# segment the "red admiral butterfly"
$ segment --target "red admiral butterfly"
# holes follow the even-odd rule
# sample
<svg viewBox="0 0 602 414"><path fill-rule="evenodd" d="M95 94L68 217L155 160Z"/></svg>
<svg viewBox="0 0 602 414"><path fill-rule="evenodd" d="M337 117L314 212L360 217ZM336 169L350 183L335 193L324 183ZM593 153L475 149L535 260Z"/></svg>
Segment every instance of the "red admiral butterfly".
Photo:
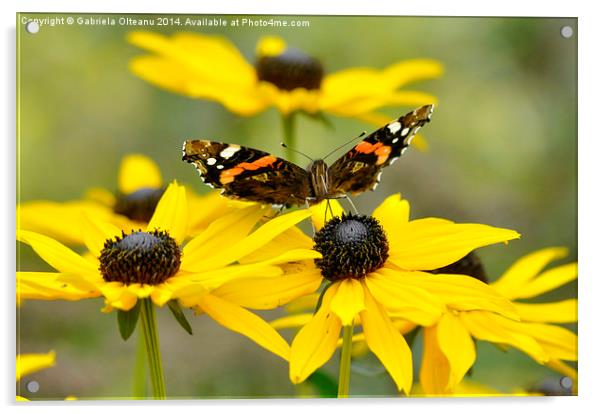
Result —
<svg viewBox="0 0 602 414"><path fill-rule="evenodd" d="M434 105L425 105L397 119L367 136L329 167L322 159L313 161L306 170L292 163L262 151L237 145L204 140L189 140L184 142L182 159L194 165L205 183L213 188L222 188L222 194L231 198L286 206L318 203L325 199L345 197L348 192L355 194L376 188L383 168L393 163L408 147L412 138L421 127L430 120Z"/></svg>

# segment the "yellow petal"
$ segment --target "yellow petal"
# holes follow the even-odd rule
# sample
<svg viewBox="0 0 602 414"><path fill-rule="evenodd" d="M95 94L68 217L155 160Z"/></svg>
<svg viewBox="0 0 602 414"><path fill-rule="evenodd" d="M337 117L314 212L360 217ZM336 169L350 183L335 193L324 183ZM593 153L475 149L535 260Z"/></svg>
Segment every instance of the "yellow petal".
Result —
<svg viewBox="0 0 602 414"><path fill-rule="evenodd" d="M261 247L270 241L275 237L311 215L308 210L298 210L293 212L282 215L270 220L245 238L231 245L226 245L219 251L214 252L211 256L206 258L195 270L197 271L214 269L225 266L247 255Z"/></svg>
<svg viewBox="0 0 602 414"><path fill-rule="evenodd" d="M100 204L96 202L83 200L85 201L70 201L61 203L46 201L34 201L22 203L17 206L17 226L19 229L31 231L46 235L61 242L72 244L83 244L80 223L81 225L81 218L84 214L102 221L109 221L113 215L112 209L105 205Z"/></svg>
<svg viewBox="0 0 602 414"><path fill-rule="evenodd" d="M216 296L209 294L205 294L200 304L201 309L217 322L228 329L241 334L252 340L264 348L286 360L289 360L290 352L290 347L282 337L269 324L259 317L243 308L233 304Z"/></svg>
<svg viewBox="0 0 602 414"><path fill-rule="evenodd" d="M416 107L428 104L437 104L438 100L434 95L428 93L417 91L388 91L380 94L374 93L364 96L358 96L354 99L339 103L338 105L329 107L327 110L341 116L354 116L371 112L387 106L405 106Z"/></svg>
<svg viewBox="0 0 602 414"><path fill-rule="evenodd" d="M437 326L423 328L423 352L420 373L420 383L423 393L430 395L443 395L452 393L449 388L450 382L450 365L448 360L439 347L439 342L437 338Z"/></svg>
<svg viewBox="0 0 602 414"><path fill-rule="evenodd" d="M322 277L318 269L312 269L305 272L278 277L260 278L250 278L238 280L234 280L223 285L212 291L212 294L221 298L245 307L253 309L272 309L287 303L296 298L315 292L319 287L322 281Z"/></svg>
<svg viewBox="0 0 602 414"><path fill-rule="evenodd" d="M364 297L366 309L360 313L361 321L366 341L370 349L378 358L390 374L397 386L398 390L403 391L409 395L412 384L412 356L411 351L404 338L391 321L388 316L385 309L379 304L374 299L366 287Z"/></svg>
<svg viewBox="0 0 602 414"><path fill-rule="evenodd" d="M191 235L195 236L199 234L215 221L229 212L235 210L247 207L252 204L250 203L234 200L221 196L220 191L216 190L210 192L202 195L197 194L191 189L187 187L186 191L189 210L195 214L189 214L189 231Z"/></svg>
<svg viewBox="0 0 602 414"><path fill-rule="evenodd" d="M17 240L29 244L38 255L51 266L62 273L93 273L97 272L97 266L82 257L70 249L58 242L46 236L32 232L23 230L17 230Z"/></svg>
<svg viewBox="0 0 602 414"><path fill-rule="evenodd" d="M86 298L97 297L100 293L95 286L88 283L82 284L72 284L64 280L65 276L58 273L36 272L17 272L17 297L18 301L26 299L47 300L78 300ZM75 278L79 276L72 275L71 277Z"/></svg>
<svg viewBox="0 0 602 414"><path fill-rule="evenodd" d="M182 258L181 269L190 272L199 272L206 268L203 264L204 260L223 248L244 239L256 224L263 214L263 210L257 205L252 205L248 207L234 210L218 218L214 221L202 232L187 243L183 249Z"/></svg>
<svg viewBox="0 0 602 414"><path fill-rule="evenodd" d="M330 220L335 217L340 217L344 211L340 203L336 200L325 200L309 208L312 214L311 218L314 227L317 231L324 227L324 224Z"/></svg>
<svg viewBox="0 0 602 414"><path fill-rule="evenodd" d="M408 272L381 268L378 273L397 280L406 285L418 287L436 297L448 307L457 310L472 310L481 309L496 312L511 318L518 319L518 314L513 304L485 283L471 277L463 275L433 274L422 272Z"/></svg>
<svg viewBox="0 0 602 414"><path fill-rule="evenodd" d="M537 296L552 290L576 279L577 277L577 263L571 263L560 266L548 270L542 273L534 279L529 282L520 289L516 290L513 297L517 299L525 298L529 298Z"/></svg>
<svg viewBox="0 0 602 414"><path fill-rule="evenodd" d="M313 317L313 313L304 313L302 314L285 316L274 320L269 323L273 328L278 330L282 329L291 328L298 328L303 326L310 322Z"/></svg>
<svg viewBox="0 0 602 414"><path fill-rule="evenodd" d="M205 35L198 33L192 33L180 32L168 37L158 33L141 32L133 32L128 35L128 41L137 46L156 53L166 61L171 62L183 71L188 71L197 78L218 84L231 83L239 88L252 85L256 80L254 68L246 61L244 57L230 41L225 37L217 35Z"/></svg>
<svg viewBox="0 0 602 414"><path fill-rule="evenodd" d="M444 303L434 295L419 287L403 283L404 277L393 277L384 272L380 272L381 269L365 277L365 284L375 299L389 311L421 325L430 325L440 318L445 309Z"/></svg>
<svg viewBox="0 0 602 414"><path fill-rule="evenodd" d="M244 265L233 265L209 271L184 275L177 278L182 288L175 291L174 295L180 297L186 296L187 283L200 283L208 290L212 290L234 280L238 280L250 278L270 278L281 275L283 271L280 267L267 265L263 263L258 264Z"/></svg>
<svg viewBox="0 0 602 414"><path fill-rule="evenodd" d="M565 328L558 326L548 324L532 323L516 323L516 331L532 336L541 346L544 351L551 359L555 359L577 361L577 335Z"/></svg>
<svg viewBox="0 0 602 414"><path fill-rule="evenodd" d="M287 46L285 41L281 38L277 36L264 36L260 38L256 46L256 55L259 57L277 56L286 50Z"/></svg>
<svg viewBox="0 0 602 414"><path fill-rule="evenodd" d="M447 386L452 392L458 384L459 384L476 360L476 352L474 343L468 331L464 326L461 319L453 314L448 312L443 315L437 326L437 338L439 346L449 363L450 369L449 382Z"/></svg>
<svg viewBox="0 0 602 414"><path fill-rule="evenodd" d="M300 249L313 249L313 240L297 227L291 227L276 237L261 248L256 250L242 258L238 260L241 263L257 262L267 260L277 255L280 255L288 251Z"/></svg>
<svg viewBox="0 0 602 414"><path fill-rule="evenodd" d="M127 311L133 308L137 302L138 298L137 294L129 290L127 286L120 282L109 282L100 287L101 292L105 298L105 303L110 306L124 311Z"/></svg>
<svg viewBox="0 0 602 414"><path fill-rule="evenodd" d="M522 327L524 323L513 321L502 316L493 313L482 311L472 311L470 312L460 312L460 316L464 325L468 330L472 336L478 339L498 343L507 344L521 350L540 363L544 363L548 361L549 357L539 343L531 336L523 331Z"/></svg>
<svg viewBox="0 0 602 414"><path fill-rule="evenodd" d="M51 351L45 354L18 354L16 361L16 381L19 381L22 377L38 371L44 369L54 366L56 359L56 355L54 351Z"/></svg>
<svg viewBox="0 0 602 414"><path fill-rule="evenodd" d="M330 311L330 305L332 298L336 292L336 285L328 289L324 295L322 305L310 321L297 334L292 342L289 375L291 381L295 384L301 383L317 369L327 362L335 351L341 328L341 322L339 318Z"/></svg>
<svg viewBox="0 0 602 414"><path fill-rule="evenodd" d="M99 221L85 214L82 218L81 227L84 241L88 249L93 256L97 258L99 257L106 241L122 235L121 230L115 226L109 223Z"/></svg>
<svg viewBox="0 0 602 414"><path fill-rule="evenodd" d="M314 311L316 307L320 293L315 293L309 295L303 296L294 300L287 304L285 308L288 313L293 313L307 311L309 310Z"/></svg>
<svg viewBox="0 0 602 414"><path fill-rule="evenodd" d="M381 224L387 234L397 232L405 224L409 221L410 210L410 206L407 200L402 199L400 194L395 194L388 197L374 210L373 215Z"/></svg>
<svg viewBox="0 0 602 414"><path fill-rule="evenodd" d="M129 194L141 189L149 188L156 189L162 187L162 179L160 171L155 162L147 156L140 154L131 154L123 158L119 169L118 182L118 186L120 193Z"/></svg>
<svg viewBox="0 0 602 414"><path fill-rule="evenodd" d="M365 309L363 286L358 280L352 279L346 279L337 283L338 287L336 293L333 298L330 307L331 311L337 315L344 326L351 326L356 315Z"/></svg>
<svg viewBox="0 0 602 414"><path fill-rule="evenodd" d="M567 299L567 300L549 303L535 303L531 304L514 302L514 305L518 312L522 321L537 322L562 323L577 322L577 311L578 307L576 299Z"/></svg>
<svg viewBox="0 0 602 414"><path fill-rule="evenodd" d="M161 230L167 231L170 237L174 238L180 245L187 234L188 209L187 205L185 188L179 185L174 181L167 189L161 198L149 223L147 229L148 231Z"/></svg>
<svg viewBox="0 0 602 414"><path fill-rule="evenodd" d="M84 193L84 197L88 202L92 202L111 208L115 205L116 199L115 195L110 191L104 188L100 187L89 187Z"/></svg>
<svg viewBox="0 0 602 414"><path fill-rule="evenodd" d="M397 88L409 83L421 80L438 78L438 77L442 76L444 69L442 64L438 61L430 59L412 59L399 62L386 67L383 71L383 75L390 83L391 88Z"/></svg>
<svg viewBox="0 0 602 414"><path fill-rule="evenodd" d="M568 253L568 249L561 247L553 247L536 251L523 257L515 262L498 280L494 281L491 285L505 296L511 299L515 298L515 294L519 293L527 282L536 277L541 271L541 270L551 262L565 257Z"/></svg>
<svg viewBox="0 0 602 414"><path fill-rule="evenodd" d="M550 359L546 365L550 368L566 376L570 377L575 384L577 381L577 371L573 368L567 364L559 360L555 359Z"/></svg>
<svg viewBox="0 0 602 414"><path fill-rule="evenodd" d="M401 268L408 270L431 270L446 266L460 259L476 248L515 239L521 236L513 230L498 228L480 224L457 224L446 220L431 218L409 221L396 232L389 234L390 242L390 261Z"/></svg>

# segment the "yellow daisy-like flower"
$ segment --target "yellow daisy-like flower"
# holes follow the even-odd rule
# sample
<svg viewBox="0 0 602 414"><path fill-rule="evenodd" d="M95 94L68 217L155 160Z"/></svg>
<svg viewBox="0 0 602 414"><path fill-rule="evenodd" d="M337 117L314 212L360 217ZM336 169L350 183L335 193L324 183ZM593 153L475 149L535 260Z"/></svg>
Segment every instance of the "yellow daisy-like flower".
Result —
<svg viewBox="0 0 602 414"><path fill-rule="evenodd" d="M166 188L159 169L153 160L141 154L131 154L122 159L118 174L118 190L116 194L102 188L90 188L85 199L65 202L41 201L32 201L20 203L17 208L17 228L38 232L63 242L71 244L83 244L84 240L80 225L83 214L99 221L108 222L127 232L143 227L148 223L158 202ZM190 234L195 235L204 229L217 217L232 208L237 208L246 204L225 199L215 191L201 197L188 190L188 203L196 214L190 217L189 228Z"/></svg>
<svg viewBox="0 0 602 414"><path fill-rule="evenodd" d="M262 37L256 47L257 59L254 64L247 61L238 49L224 36L193 33L176 33L169 37L159 33L147 32L133 32L128 35L129 42L153 54L134 58L130 64L132 72L149 82L164 89L193 98L217 101L234 113L244 116L251 116L274 106L285 116L299 110L312 115L321 112L368 121L378 126L386 124L391 118L375 112L380 108L401 105L413 107L437 102L435 97L425 92L402 89L412 82L440 77L444 69L438 61L429 59L416 59L399 61L381 70L364 67L350 68L325 75L321 62L297 49L287 46L283 39L274 36Z"/></svg>
<svg viewBox="0 0 602 414"><path fill-rule="evenodd" d="M55 366L56 356L55 351L51 351L45 354L18 354L16 360L16 381L19 382L21 378L38 371ZM18 395L16 397L16 401L30 401L26 398Z"/></svg>
<svg viewBox="0 0 602 414"><path fill-rule="evenodd" d="M225 327L249 337L260 345L285 359L289 358L289 346L272 327L256 315L222 297L216 289L227 281L259 275L264 278L278 276L283 272L279 264L291 261L317 258L319 254L309 249L299 249L266 256L261 260L236 264L244 256L263 246L274 238L310 215L309 211L298 211L280 216L251 231L263 216L263 210L255 205L235 210L216 220L197 236L181 247L187 233L188 209L185 188L173 182L162 196L145 230L126 233L114 225L97 221L87 216L83 228L84 241L93 257L92 259L80 255L53 239L30 231L18 230L17 239L30 245L36 253L59 272L17 272L17 292L21 299L64 300L78 300L86 298L103 297L106 304L104 311L110 311L115 308L124 311L132 310L139 300L149 298L156 306L161 306L194 290L197 299L196 306Z"/></svg>
<svg viewBox="0 0 602 414"><path fill-rule="evenodd" d="M417 324L429 325L438 320L448 307L460 310L483 309L513 318L519 317L511 303L485 284L468 276L431 274L426 272L450 264L478 247L518 238L519 234L514 231L478 224L458 224L444 219L432 218L409 220L409 203L397 194L386 199L374 212L372 217L351 215L333 219L324 225L324 203L314 207L314 225L321 229L313 240L293 228L265 248L270 251L315 247L323 256L315 261L318 266L308 266L296 280L294 274L280 279L251 279L227 283L217 289L223 297L250 308L265 309L286 303L301 296L311 288L316 289L324 281L329 284L323 295L320 308L306 322L292 342L289 374L292 383L299 383L328 361L336 349L342 327L353 326L354 320L359 319L367 345L383 364L394 380L399 390L409 393L412 383L412 362L410 349L391 317L400 315ZM335 217L341 212L340 207L331 201Z"/></svg>
<svg viewBox="0 0 602 414"><path fill-rule="evenodd" d="M577 277L577 263L570 263L541 272L552 261L566 256L567 250L563 248L550 248L537 251L518 260L497 280L489 285L513 303L520 317L520 322L493 313L475 310L458 312L450 311L444 313L438 322L424 329L424 349L420 375L420 379L423 390L428 394L453 394L477 357L473 338L514 347L524 352L536 361L572 378L573 382L577 381L576 370L561 361L577 361L577 336L568 329L550 324L577 322L577 299L571 299L550 303L522 303L515 300L534 297L568 283Z"/></svg>

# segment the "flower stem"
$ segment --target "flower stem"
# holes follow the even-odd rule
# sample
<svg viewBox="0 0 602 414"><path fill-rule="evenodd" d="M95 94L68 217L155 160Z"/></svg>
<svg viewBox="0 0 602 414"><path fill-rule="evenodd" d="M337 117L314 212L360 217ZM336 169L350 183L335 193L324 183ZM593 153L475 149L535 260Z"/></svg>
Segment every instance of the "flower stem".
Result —
<svg viewBox="0 0 602 414"><path fill-rule="evenodd" d="M145 363L146 353L146 348L145 337L142 332L139 331L137 335L137 340L136 353L133 377L133 397L136 399L144 399L146 396L146 382L147 378L146 376L147 372Z"/></svg>
<svg viewBox="0 0 602 414"><path fill-rule="evenodd" d="M141 313L141 319L143 330L149 366L153 395L154 399L166 399L166 395L164 378L160 350L157 332L157 327L154 306L151 300L147 298L142 300Z"/></svg>
<svg viewBox="0 0 602 414"><path fill-rule="evenodd" d="M351 367L351 351L353 331L353 324L343 327L343 341L341 353L339 376L338 393L338 398L349 398L350 369Z"/></svg>
<svg viewBox="0 0 602 414"><path fill-rule="evenodd" d="M287 115L283 114L282 117L282 122L284 138L284 143L286 146L286 157L288 161L294 162L294 150L296 146L295 137L295 113L293 112Z"/></svg>

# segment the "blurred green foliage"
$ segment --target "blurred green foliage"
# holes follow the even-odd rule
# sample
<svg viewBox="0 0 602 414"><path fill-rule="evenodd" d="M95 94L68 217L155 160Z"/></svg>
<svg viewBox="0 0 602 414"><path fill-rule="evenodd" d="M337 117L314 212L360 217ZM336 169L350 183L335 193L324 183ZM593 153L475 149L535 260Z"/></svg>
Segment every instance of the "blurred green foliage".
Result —
<svg viewBox="0 0 602 414"><path fill-rule="evenodd" d="M388 195L398 191L411 201L413 217L439 216L461 222L478 222L519 230L521 240L480 250L492 280L521 255L543 247L558 245L570 247L572 261L577 258L577 38L563 39L559 30L568 23L577 31L577 19L537 18L336 17L311 16L309 28L186 28L227 35L252 63L256 42L262 35L277 34L296 47L320 59L328 72L359 66L382 68L401 59L425 57L439 59L447 68L443 78L410 86L433 93L440 99L431 123L422 131L430 143L430 152L409 151L400 162L386 170L378 190L356 197L359 210L369 212ZM143 53L127 43L124 36L135 27L44 26L33 36L17 24L19 92L18 195L20 201L45 199L59 201L80 198L87 188L98 185L116 191L118 166L122 156L136 151L150 156L158 162L166 180L175 179L206 192L194 169L180 161L182 140L190 138L206 138L244 144L281 154L282 132L278 113L273 108L253 118L237 117L214 102L193 100L155 88L128 72L129 59ZM129 398L135 350L135 337L124 343L117 332L116 314L100 314L101 299L76 302L27 302L18 310L18 352L57 351L57 366L25 378L42 384L37 395L20 390L27 398ZM160 335L168 394L173 398L286 397L297 392L289 382L286 363L242 337L224 329L205 316L190 318L194 334L191 338L175 322L166 308L159 312ZM504 354L489 344L481 344L473 378L505 391L528 386L554 373L514 349ZM334 129L302 116L297 126L298 150L317 158L371 126L352 119L330 118ZM385 373L369 377L354 373L350 392L361 395L391 395L395 389ZM47 268L26 246L20 245L22 270L43 270ZM537 300L576 296L576 283ZM388 108L392 118L414 108ZM336 357L323 370L336 376ZM152 27L168 34L179 29L174 27ZM415 360L418 368L421 340L417 339ZM283 313L279 310L265 313L270 319ZM37 19L46 15L24 14Z"/></svg>

